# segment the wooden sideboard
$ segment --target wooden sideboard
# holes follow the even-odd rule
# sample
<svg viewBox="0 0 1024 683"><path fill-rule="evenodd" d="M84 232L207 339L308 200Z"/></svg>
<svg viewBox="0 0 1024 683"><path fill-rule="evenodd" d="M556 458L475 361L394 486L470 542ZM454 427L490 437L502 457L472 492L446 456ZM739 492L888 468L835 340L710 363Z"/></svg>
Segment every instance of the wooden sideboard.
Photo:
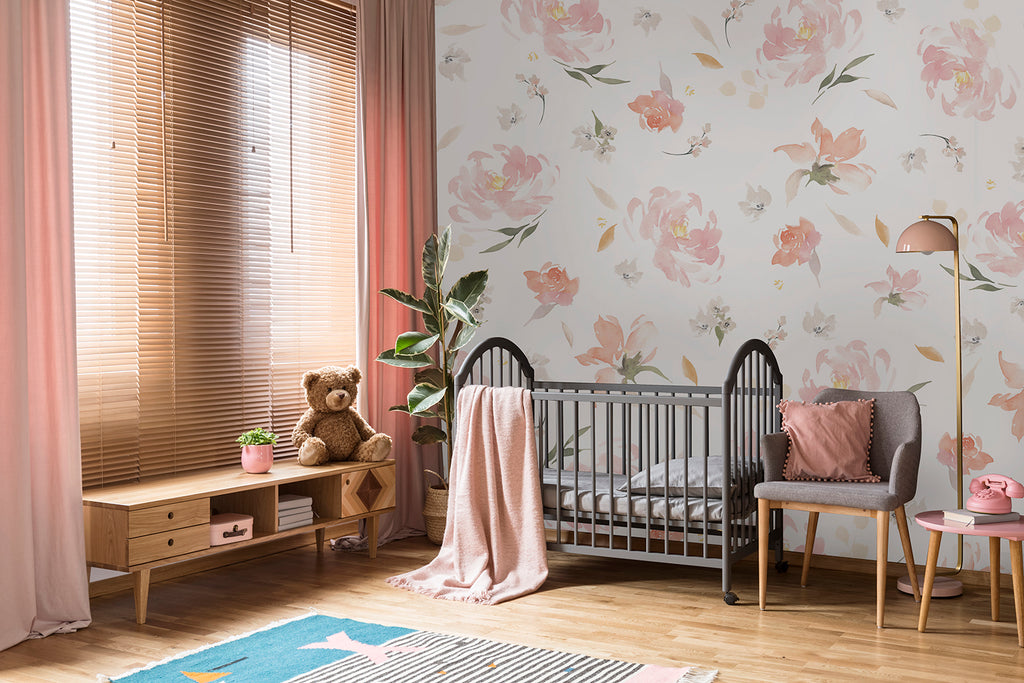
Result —
<svg viewBox="0 0 1024 683"><path fill-rule="evenodd" d="M275 462L270 473L248 474L239 467L213 469L181 476L173 476L136 483L88 489L83 492L87 565L132 573L137 623L145 624L151 568L227 551L232 549L314 531L318 552L322 552L326 528L366 518L370 559L376 556L379 515L395 509L395 462L388 460L374 463L340 462L309 468L294 462ZM253 538L224 545L210 546L210 513L242 513L253 517ZM283 531L278 530L278 496L287 493L312 497L314 514L313 524Z"/></svg>

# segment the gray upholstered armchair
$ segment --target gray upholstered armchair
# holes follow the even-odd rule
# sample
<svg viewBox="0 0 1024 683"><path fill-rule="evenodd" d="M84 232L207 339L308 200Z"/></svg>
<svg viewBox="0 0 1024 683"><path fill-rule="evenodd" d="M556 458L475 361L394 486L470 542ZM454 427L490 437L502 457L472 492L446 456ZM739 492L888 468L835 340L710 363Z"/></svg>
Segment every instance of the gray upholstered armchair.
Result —
<svg viewBox="0 0 1024 683"><path fill-rule="evenodd" d="M873 430L869 456L871 471L882 479L877 483L818 481L788 481L783 475L789 443L786 433L769 434L762 438L762 455L765 465L765 481L755 487L754 493L759 505L759 600L761 609L765 610L769 544L775 546L777 562L781 562L782 552L781 524L776 538L769 538L769 514L781 514L782 508L809 512L801 585L806 587L819 512L875 517L877 523L876 608L876 625L883 628L888 543L889 513L895 512L915 600L921 600L904 506L916 493L921 444L921 423L919 403L910 392L873 392L826 388L815 397L814 403L827 403L875 398Z"/></svg>

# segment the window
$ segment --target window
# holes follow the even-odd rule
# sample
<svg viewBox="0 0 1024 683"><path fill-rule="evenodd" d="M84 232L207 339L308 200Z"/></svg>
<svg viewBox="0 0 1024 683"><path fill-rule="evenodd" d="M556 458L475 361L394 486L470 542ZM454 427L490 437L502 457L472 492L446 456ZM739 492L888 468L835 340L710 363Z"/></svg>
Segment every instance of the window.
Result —
<svg viewBox="0 0 1024 683"><path fill-rule="evenodd" d="M355 12L350 6L328 0L72 0L72 97L79 379L84 486L108 484L238 462L237 435L259 425L279 434L278 457L294 457L289 433L306 405L300 383L303 372L323 365L355 362Z"/></svg>

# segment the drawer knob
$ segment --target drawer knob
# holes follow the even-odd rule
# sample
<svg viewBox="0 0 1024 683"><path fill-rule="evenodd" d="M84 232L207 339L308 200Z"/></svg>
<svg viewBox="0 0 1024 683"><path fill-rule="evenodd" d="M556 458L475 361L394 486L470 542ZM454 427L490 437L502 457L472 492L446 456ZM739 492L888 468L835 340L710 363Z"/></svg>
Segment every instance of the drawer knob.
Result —
<svg viewBox="0 0 1024 683"><path fill-rule="evenodd" d="M174 540L175 539L172 538L168 539L167 544L169 546L173 546L174 542Z"/></svg>
<svg viewBox="0 0 1024 683"><path fill-rule="evenodd" d="M172 511L167 513L167 519L169 520L173 520L174 516L174 512Z"/></svg>

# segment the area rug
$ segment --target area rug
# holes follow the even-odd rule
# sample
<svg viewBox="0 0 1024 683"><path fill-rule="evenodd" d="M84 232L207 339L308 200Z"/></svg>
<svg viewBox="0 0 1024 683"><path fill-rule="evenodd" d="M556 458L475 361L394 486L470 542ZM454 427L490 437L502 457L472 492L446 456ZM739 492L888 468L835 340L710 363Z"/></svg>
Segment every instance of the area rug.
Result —
<svg viewBox="0 0 1024 683"><path fill-rule="evenodd" d="M439 683L652 683L705 682L715 680L716 671L691 667L662 667L508 644L490 640L375 624L316 614L283 622L187 653L105 680L117 683L286 683L421 683L435 680Z"/></svg>

